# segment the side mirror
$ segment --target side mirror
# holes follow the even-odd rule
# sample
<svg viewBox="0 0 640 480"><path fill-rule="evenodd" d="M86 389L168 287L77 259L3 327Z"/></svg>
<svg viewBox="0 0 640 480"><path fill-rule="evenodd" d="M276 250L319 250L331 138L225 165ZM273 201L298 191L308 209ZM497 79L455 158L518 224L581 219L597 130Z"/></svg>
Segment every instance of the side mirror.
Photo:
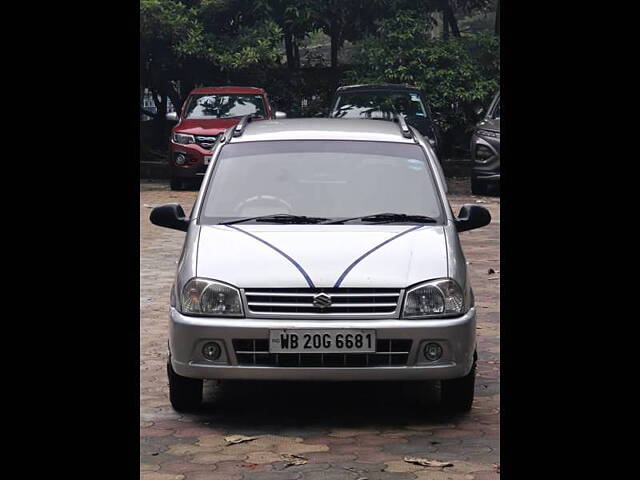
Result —
<svg viewBox="0 0 640 480"><path fill-rule="evenodd" d="M177 122L179 120L177 112L173 111L175 112L170 112L166 114L166 120L169 121Z"/></svg>
<svg viewBox="0 0 640 480"><path fill-rule="evenodd" d="M188 231L189 220L185 215L183 208L178 204L164 204L153 209L150 215L150 221L155 225L168 228L183 231Z"/></svg>
<svg viewBox="0 0 640 480"><path fill-rule="evenodd" d="M279 111L276 111L274 115L274 118L277 119L283 119L287 118L287 114L283 112Z"/></svg>
<svg viewBox="0 0 640 480"><path fill-rule="evenodd" d="M461 208L457 218L455 222L457 231L461 232L478 228L488 225L491 220L490 212L482 206L470 204L464 204Z"/></svg>

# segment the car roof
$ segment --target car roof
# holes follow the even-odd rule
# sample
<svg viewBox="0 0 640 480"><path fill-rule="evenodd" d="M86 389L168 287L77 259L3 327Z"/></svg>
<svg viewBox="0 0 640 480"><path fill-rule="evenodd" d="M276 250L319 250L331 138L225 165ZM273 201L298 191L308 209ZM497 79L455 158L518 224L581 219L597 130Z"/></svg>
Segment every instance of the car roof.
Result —
<svg viewBox="0 0 640 480"><path fill-rule="evenodd" d="M261 88L256 87L236 86L217 86L215 87L207 87L197 88L191 91L191 94L214 94L218 93L237 94L264 94L265 90Z"/></svg>
<svg viewBox="0 0 640 480"><path fill-rule="evenodd" d="M360 85L356 85L342 86L337 89L337 92L354 91L381 90L399 90L420 92L422 90L418 87L405 84L362 84Z"/></svg>
<svg viewBox="0 0 640 480"><path fill-rule="evenodd" d="M268 120L248 122L241 136L231 138L231 143L242 142L282 140L344 140L407 143L415 143L414 138L407 138L402 135L399 125L393 121L353 119L317 118L295 118L297 119Z"/></svg>

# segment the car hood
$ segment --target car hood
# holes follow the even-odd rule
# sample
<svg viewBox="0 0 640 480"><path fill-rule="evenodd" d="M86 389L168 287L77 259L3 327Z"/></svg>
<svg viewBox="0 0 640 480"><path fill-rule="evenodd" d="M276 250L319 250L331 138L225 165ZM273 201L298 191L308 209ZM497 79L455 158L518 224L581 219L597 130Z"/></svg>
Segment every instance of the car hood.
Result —
<svg viewBox="0 0 640 480"><path fill-rule="evenodd" d="M174 131L182 133L186 133L196 135L216 135L235 125L239 122L240 118L225 118L221 119L183 119L179 124L174 127Z"/></svg>
<svg viewBox="0 0 640 480"><path fill-rule="evenodd" d="M334 287L342 276L341 287L375 287L402 288L427 279L446 277L448 273L446 240L443 226L382 225L249 225L236 224L231 226L213 225L201 227L198 243L196 276L220 280L241 288L274 287Z"/></svg>
<svg viewBox="0 0 640 480"><path fill-rule="evenodd" d="M480 122L477 124L477 128L479 128L500 132L500 119L498 118L496 119L485 119Z"/></svg>

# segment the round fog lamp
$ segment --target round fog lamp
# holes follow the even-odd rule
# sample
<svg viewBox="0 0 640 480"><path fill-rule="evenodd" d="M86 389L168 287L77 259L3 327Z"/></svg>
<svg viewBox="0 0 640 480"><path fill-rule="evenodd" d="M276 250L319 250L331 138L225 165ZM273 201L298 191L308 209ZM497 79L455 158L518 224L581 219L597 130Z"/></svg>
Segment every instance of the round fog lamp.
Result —
<svg viewBox="0 0 640 480"><path fill-rule="evenodd" d="M214 361L220 358L221 352L221 348L217 343L213 342L209 342L204 345L202 349L202 354L207 360Z"/></svg>
<svg viewBox="0 0 640 480"><path fill-rule="evenodd" d="M180 166L186 163L186 159L185 155L181 154L178 154L175 159L175 164Z"/></svg>
<svg viewBox="0 0 640 480"><path fill-rule="evenodd" d="M441 346L437 343L427 343L424 348L424 355L427 360L431 361L435 361L441 358L443 350Z"/></svg>

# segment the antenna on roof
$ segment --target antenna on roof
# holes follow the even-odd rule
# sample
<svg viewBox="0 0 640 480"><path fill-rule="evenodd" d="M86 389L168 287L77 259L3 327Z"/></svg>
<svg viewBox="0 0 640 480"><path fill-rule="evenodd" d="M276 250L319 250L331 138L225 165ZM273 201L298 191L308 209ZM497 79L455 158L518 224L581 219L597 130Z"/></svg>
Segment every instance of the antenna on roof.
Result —
<svg viewBox="0 0 640 480"><path fill-rule="evenodd" d="M413 135L405 120L405 118L403 114L396 114L395 117L396 118L399 125L401 133L406 138L413 138Z"/></svg>
<svg viewBox="0 0 640 480"><path fill-rule="evenodd" d="M237 137L241 136L244 132L244 130L249 122L253 119L253 115L246 115L241 118L239 122L235 127L233 131L233 137Z"/></svg>

